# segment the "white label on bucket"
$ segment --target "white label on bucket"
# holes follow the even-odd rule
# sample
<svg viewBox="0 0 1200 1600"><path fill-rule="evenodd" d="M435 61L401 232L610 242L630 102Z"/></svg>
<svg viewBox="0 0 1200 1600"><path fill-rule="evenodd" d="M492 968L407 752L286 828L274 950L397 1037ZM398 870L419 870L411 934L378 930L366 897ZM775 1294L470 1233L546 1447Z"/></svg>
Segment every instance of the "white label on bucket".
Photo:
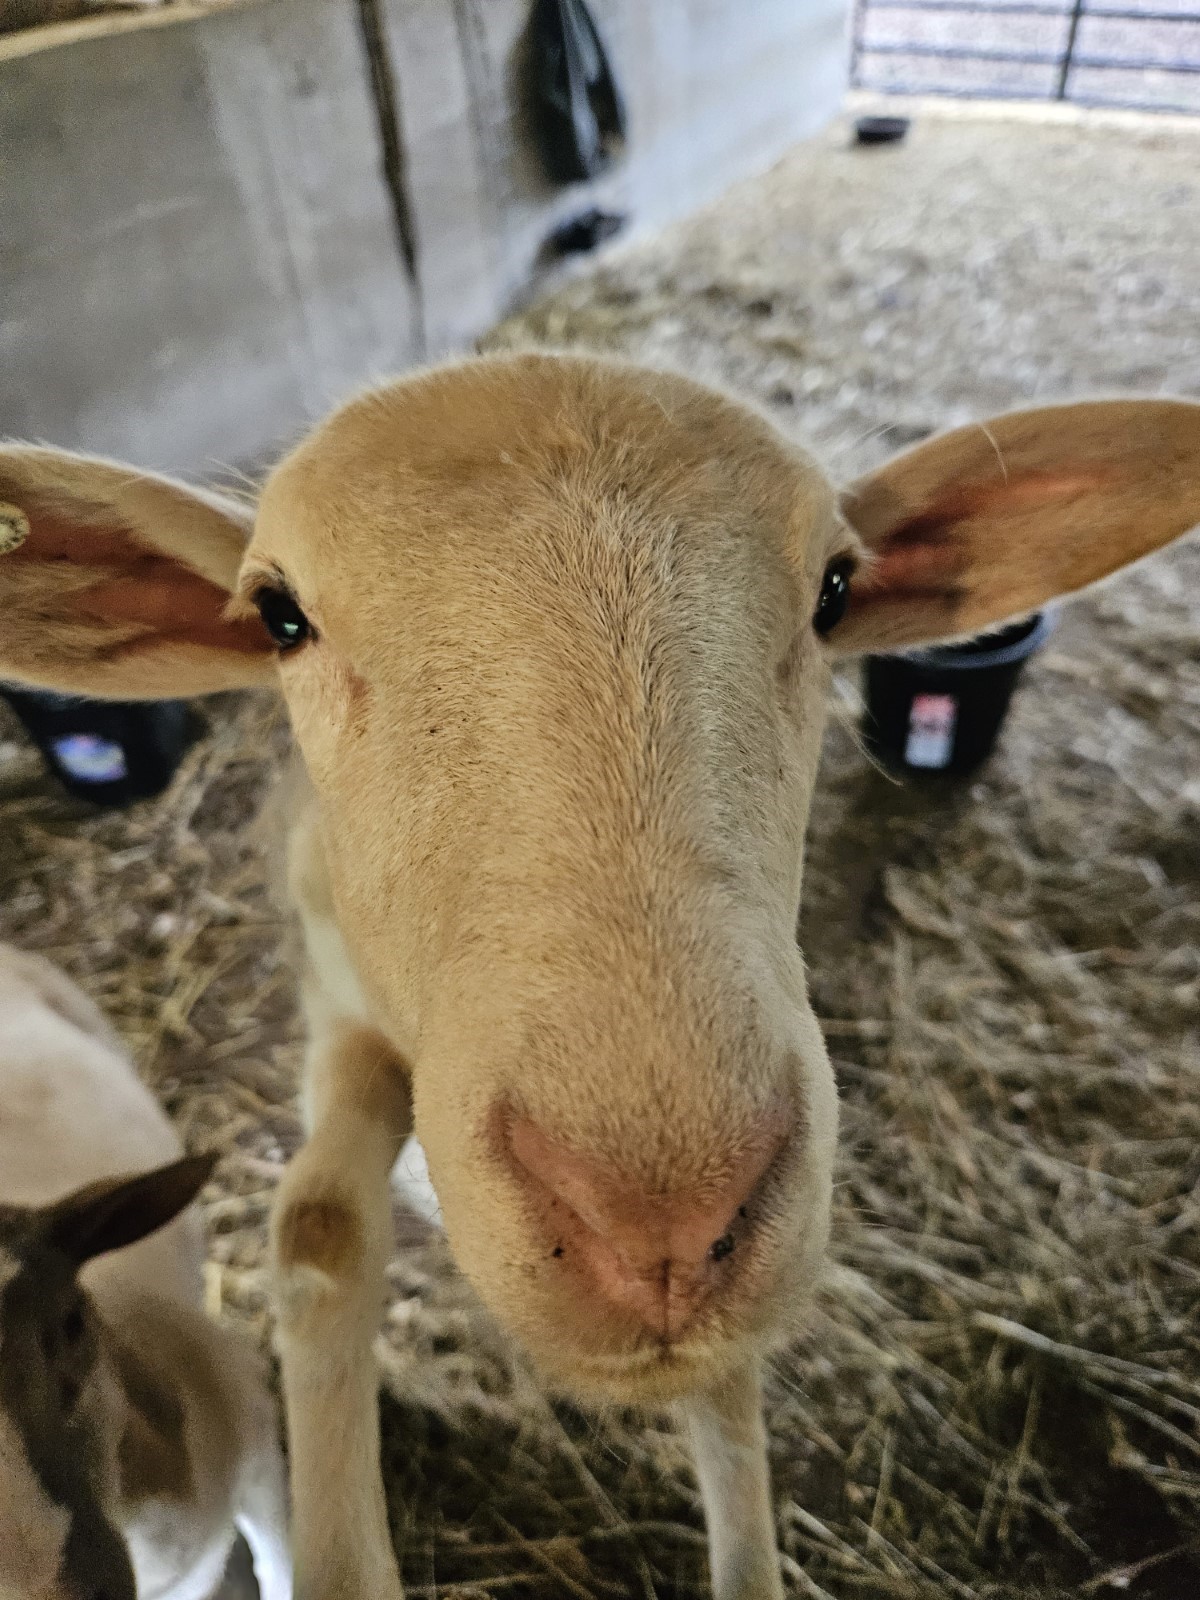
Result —
<svg viewBox="0 0 1200 1600"><path fill-rule="evenodd" d="M906 763L912 767L935 769L947 766L952 756L957 713L957 701L952 695L925 694L915 696L911 707L907 740L904 755Z"/></svg>
<svg viewBox="0 0 1200 1600"><path fill-rule="evenodd" d="M129 775L124 752L120 745L92 734L79 733L61 736L53 740L54 750L64 770L77 781L101 783L119 781Z"/></svg>

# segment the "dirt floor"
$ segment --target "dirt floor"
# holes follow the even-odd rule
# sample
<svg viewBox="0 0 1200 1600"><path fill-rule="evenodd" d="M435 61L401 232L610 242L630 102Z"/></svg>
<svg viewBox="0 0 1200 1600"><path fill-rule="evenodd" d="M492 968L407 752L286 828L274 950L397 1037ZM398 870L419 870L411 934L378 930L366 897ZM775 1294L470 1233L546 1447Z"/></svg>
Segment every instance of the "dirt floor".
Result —
<svg viewBox="0 0 1200 1600"><path fill-rule="evenodd" d="M814 821L802 938L845 1107L832 1264L811 1333L771 1374L770 1413L777 1512L789 1594L832 1598L1200 1595L1200 537L1071 607L1021 689L999 753L965 787L899 787L870 768L853 737L855 679L843 678ZM1200 133L921 119L904 147L855 151L841 126L688 225L609 260L502 330L496 343L540 341L669 360L744 389L846 472L941 425L1039 398L1116 389L1200 395ZM206 1198L211 1244L210 1303L266 1344L262 1226L282 1161L295 1143L296 999L256 818L286 741L271 706L228 698L207 707L208 729L166 797L121 816L95 817L60 799L12 727L0 728L0 934L59 960L112 1015L190 1142L228 1152ZM384 1355L385 1456L411 1595L695 1598L707 1593L698 1495L670 1428L550 1403L454 1274L441 1244L412 1221L394 1265Z"/></svg>

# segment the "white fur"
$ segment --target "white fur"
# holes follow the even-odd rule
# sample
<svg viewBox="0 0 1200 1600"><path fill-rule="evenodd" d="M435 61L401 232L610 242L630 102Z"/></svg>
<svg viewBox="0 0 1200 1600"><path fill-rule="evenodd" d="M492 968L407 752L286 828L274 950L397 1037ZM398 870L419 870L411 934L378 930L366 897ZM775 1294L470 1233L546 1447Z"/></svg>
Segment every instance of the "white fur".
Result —
<svg viewBox="0 0 1200 1600"><path fill-rule="evenodd" d="M141 1600L205 1600L220 1581L237 1527L243 1529L254 1558L263 1600L290 1600L291 1580L286 1537L286 1489L274 1412L251 1354L204 1314L201 1302L204 1235L194 1206L157 1234L85 1267L82 1278L108 1329L136 1354L160 1363L166 1354L177 1359L177 1396L183 1405L192 1501L146 1499L122 1516L120 1484L110 1483L106 1497L130 1549ZM50 964L0 945L0 1202L37 1207L91 1182L172 1162L183 1153L177 1136L95 1007ZM50 1502L26 1456L19 1435L0 1411L0 1595L6 1600L57 1600L59 1562L70 1524L69 1510ZM102 1350L101 1373L107 1390L96 1411L115 1434L126 1414ZM118 1437L104 1441L114 1475Z"/></svg>

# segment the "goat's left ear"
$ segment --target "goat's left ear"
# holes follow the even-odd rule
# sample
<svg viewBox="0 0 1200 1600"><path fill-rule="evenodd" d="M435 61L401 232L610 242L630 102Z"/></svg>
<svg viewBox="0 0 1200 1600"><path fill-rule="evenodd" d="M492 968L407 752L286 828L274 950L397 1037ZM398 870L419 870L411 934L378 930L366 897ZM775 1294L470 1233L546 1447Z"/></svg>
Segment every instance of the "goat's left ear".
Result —
<svg viewBox="0 0 1200 1600"><path fill-rule="evenodd" d="M44 1241L64 1252L78 1267L96 1257L137 1242L173 1221L195 1198L217 1164L215 1154L187 1157L145 1173L100 1180L79 1190L48 1208L44 1218Z"/></svg>
<svg viewBox="0 0 1200 1600"><path fill-rule="evenodd" d="M947 433L900 456L853 484L842 496L842 513L861 536L873 557L852 581L849 610L828 641L838 651L884 650L971 634L1084 587L1167 544L1200 523L1200 404L1172 400L1100 401L1014 413Z"/></svg>

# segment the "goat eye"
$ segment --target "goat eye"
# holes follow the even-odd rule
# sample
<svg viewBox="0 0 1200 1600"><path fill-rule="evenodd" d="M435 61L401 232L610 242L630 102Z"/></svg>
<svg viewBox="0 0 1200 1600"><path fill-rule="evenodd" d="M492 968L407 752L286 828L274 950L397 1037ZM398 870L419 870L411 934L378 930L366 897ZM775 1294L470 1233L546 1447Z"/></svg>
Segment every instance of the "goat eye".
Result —
<svg viewBox="0 0 1200 1600"><path fill-rule="evenodd" d="M842 557L830 563L825 572L818 602L813 617L813 626L818 635L826 635L845 617L850 597L850 580L854 570L854 561L848 557Z"/></svg>
<svg viewBox="0 0 1200 1600"><path fill-rule="evenodd" d="M265 587L254 593L253 601L271 638L282 651L290 650L303 643L312 633L311 624L290 594L281 589Z"/></svg>

